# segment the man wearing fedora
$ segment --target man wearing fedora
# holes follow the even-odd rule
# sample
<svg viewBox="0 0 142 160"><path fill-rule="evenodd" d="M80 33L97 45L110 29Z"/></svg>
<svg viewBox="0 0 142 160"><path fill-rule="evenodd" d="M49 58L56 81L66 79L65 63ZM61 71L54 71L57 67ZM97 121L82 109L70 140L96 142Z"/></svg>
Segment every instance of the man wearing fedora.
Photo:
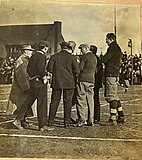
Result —
<svg viewBox="0 0 142 160"><path fill-rule="evenodd" d="M30 89L28 93L27 102L26 101L22 108L20 114L18 114L18 118L21 122L22 121L27 111L32 105L35 101L37 98L37 114L39 129L40 131L51 130L53 130L53 128L51 129L48 127L47 126L47 87L46 82L47 84L48 79L46 75L46 69L45 71L46 61L46 57L45 55L48 50L49 46L49 44L47 41L41 40L39 43L39 51L35 52L30 59L27 67L27 71L29 75L30 79ZM20 126L19 124L18 126Z"/></svg>
<svg viewBox="0 0 142 160"><path fill-rule="evenodd" d="M29 60L30 56L31 57L34 50L31 46L32 45L22 45L22 47L20 49L22 54L21 55L17 60L15 65L14 72L14 77L11 90L9 100L10 98L11 102L17 106L17 108L14 112L13 114L16 115L18 115L21 109L21 108L27 99L28 94L27 93L30 88L29 76L28 75L27 71L27 67ZM19 129L22 129L22 126L26 124L25 119L25 118L27 115L26 113L25 116L21 122L23 124L19 125ZM30 107L29 109L30 113L32 113L32 109ZM14 125L18 124L16 122L18 121L13 121Z"/></svg>
<svg viewBox="0 0 142 160"><path fill-rule="evenodd" d="M79 73L79 68L76 57L72 55L69 51L69 43L67 42L62 42L61 44L60 42L61 50L60 52L55 54L50 58L47 68L48 68L48 72L52 73L52 80L51 85L52 91L50 107L49 114L49 126L51 126L54 120L60 101L62 92L63 92L63 97L64 115L64 127L66 128L70 127L71 119L71 113L72 99L74 92L75 84L75 80L74 75L78 75Z"/></svg>

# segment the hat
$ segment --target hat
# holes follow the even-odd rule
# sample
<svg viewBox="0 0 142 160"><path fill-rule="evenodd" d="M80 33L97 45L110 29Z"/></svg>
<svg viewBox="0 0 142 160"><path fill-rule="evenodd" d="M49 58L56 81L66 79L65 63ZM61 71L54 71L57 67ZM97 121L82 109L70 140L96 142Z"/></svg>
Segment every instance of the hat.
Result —
<svg viewBox="0 0 142 160"><path fill-rule="evenodd" d="M69 47L69 43L64 41L60 43L59 43L61 47L61 49L68 49Z"/></svg>
<svg viewBox="0 0 142 160"><path fill-rule="evenodd" d="M80 49L85 47L86 48L90 48L90 45L86 43L82 44L81 43L79 47L78 48Z"/></svg>
<svg viewBox="0 0 142 160"><path fill-rule="evenodd" d="M73 41L68 41L69 47L70 49L74 50L76 46L76 43Z"/></svg>
<svg viewBox="0 0 142 160"><path fill-rule="evenodd" d="M30 46L32 45L27 44L23 44L25 45L22 45L20 49L23 50L27 50L34 51L34 49Z"/></svg>
<svg viewBox="0 0 142 160"><path fill-rule="evenodd" d="M44 40L42 40L39 42L39 46L48 46L49 48L49 42Z"/></svg>
<svg viewBox="0 0 142 160"><path fill-rule="evenodd" d="M64 46L69 47L69 43L64 41L58 44L61 44L59 45L63 47Z"/></svg>

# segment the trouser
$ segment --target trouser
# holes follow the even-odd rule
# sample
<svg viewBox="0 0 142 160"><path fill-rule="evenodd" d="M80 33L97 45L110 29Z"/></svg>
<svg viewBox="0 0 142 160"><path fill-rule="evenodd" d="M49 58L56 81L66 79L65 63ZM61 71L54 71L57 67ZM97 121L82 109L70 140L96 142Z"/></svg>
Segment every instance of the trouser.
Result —
<svg viewBox="0 0 142 160"><path fill-rule="evenodd" d="M35 100L37 99L37 116L38 120L39 128L44 127L42 126L47 125L47 85L45 85L42 81L38 81L38 82L34 80L33 79L30 83L30 89L28 94L27 101L25 103L18 112L17 115L20 119L21 120L23 120L26 114L27 114L27 110L31 107Z"/></svg>
<svg viewBox="0 0 142 160"><path fill-rule="evenodd" d="M108 103L109 103L110 107L110 119L115 120L117 119L117 112L118 114L118 118L122 117L124 116L123 111L118 95L118 86L117 82L118 78L116 77L106 77L105 86L105 98Z"/></svg>
<svg viewBox="0 0 142 160"><path fill-rule="evenodd" d="M99 94L99 89L100 88L96 87L94 89L94 123L96 121L100 121L100 107Z"/></svg>
<svg viewBox="0 0 142 160"><path fill-rule="evenodd" d="M84 121L88 120L88 122L93 123L94 121L94 90L93 92L94 85L93 83L83 82L79 82L77 86L77 105L79 113L80 121ZM86 107L87 105L88 111L88 117L87 119Z"/></svg>
<svg viewBox="0 0 142 160"><path fill-rule="evenodd" d="M78 109L77 104L77 87L76 89L75 87L73 96L72 101L72 106L76 105L74 106L76 106L77 116L77 120L81 119L80 118Z"/></svg>
<svg viewBox="0 0 142 160"><path fill-rule="evenodd" d="M49 122L51 123L53 122L56 115L57 111L61 98L62 93L63 91L63 98L64 114L64 122L65 124L69 124L71 120L71 115L72 99L74 91L74 89L53 89L52 91L51 100L49 114Z"/></svg>

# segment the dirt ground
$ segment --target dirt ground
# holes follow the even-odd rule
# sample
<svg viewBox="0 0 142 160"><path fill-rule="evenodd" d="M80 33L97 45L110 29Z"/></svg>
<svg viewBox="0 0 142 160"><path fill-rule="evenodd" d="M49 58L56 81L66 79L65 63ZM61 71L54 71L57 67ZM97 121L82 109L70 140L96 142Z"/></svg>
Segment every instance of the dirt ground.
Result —
<svg viewBox="0 0 142 160"><path fill-rule="evenodd" d="M85 126L81 127L77 127L73 126L71 128L65 129L63 126L63 111L62 102L60 104L54 126L55 130L51 131L42 132L38 131L37 122L37 117L30 117L27 119L32 125L29 129L25 129L21 131L18 130L12 125L11 120L14 118L11 116L7 116L5 112L5 103L4 98L7 98L6 94L9 90L9 86L0 86L0 95L1 103L0 110L1 108L0 117L0 158L32 158L55 159L80 159L109 160L142 160L142 85L134 85L136 86L131 86L127 92L124 92L124 88L122 87L119 88L119 94L122 104L124 111L126 121L124 124L120 124L116 126L108 126L106 123L109 117L109 109L107 104L104 99L103 94L103 88L100 93L101 111L101 123L97 124L93 127ZM74 106L72 109L72 115L75 120L76 117L76 110Z"/></svg>

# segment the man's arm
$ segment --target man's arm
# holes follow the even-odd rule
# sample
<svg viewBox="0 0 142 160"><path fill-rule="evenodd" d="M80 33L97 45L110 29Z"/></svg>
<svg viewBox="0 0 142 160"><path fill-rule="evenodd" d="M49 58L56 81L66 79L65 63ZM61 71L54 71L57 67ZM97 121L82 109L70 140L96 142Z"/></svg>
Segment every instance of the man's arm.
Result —
<svg viewBox="0 0 142 160"><path fill-rule="evenodd" d="M39 56L38 59L37 64L38 62L37 66L38 72L39 72L41 77L44 77L46 74L45 68L46 64L46 56L41 54L37 55Z"/></svg>
<svg viewBox="0 0 142 160"><path fill-rule="evenodd" d="M14 75L15 73L15 77L22 91L26 91L26 90L30 89L29 78L28 74L26 70L27 67L26 64L22 63L18 68L16 68Z"/></svg>
<svg viewBox="0 0 142 160"><path fill-rule="evenodd" d="M83 55L80 60L79 67L81 72L83 69L85 64L85 60Z"/></svg>
<svg viewBox="0 0 142 160"><path fill-rule="evenodd" d="M50 58L47 66L47 70L49 73L53 73L54 63L53 56L50 57L52 58Z"/></svg>
<svg viewBox="0 0 142 160"><path fill-rule="evenodd" d="M109 47L107 50L106 54L101 58L101 63L106 63L112 56L112 49Z"/></svg>

